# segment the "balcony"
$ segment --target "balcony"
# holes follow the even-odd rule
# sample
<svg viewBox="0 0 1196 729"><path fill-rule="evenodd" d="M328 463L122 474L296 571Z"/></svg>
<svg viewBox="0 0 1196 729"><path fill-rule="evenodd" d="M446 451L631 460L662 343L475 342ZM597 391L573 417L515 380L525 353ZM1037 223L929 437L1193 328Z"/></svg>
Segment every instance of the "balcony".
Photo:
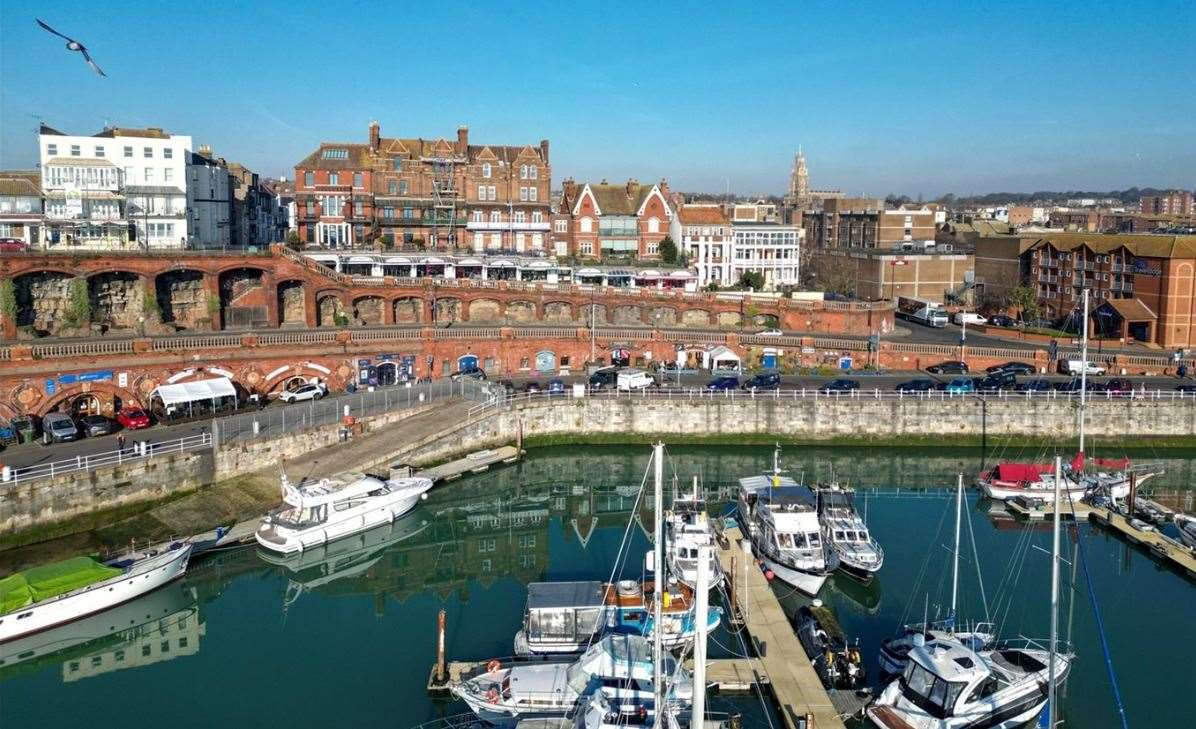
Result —
<svg viewBox="0 0 1196 729"><path fill-rule="evenodd" d="M550 222L513 222L469 221L467 224L467 230L488 231L504 231L508 230L537 231L548 232L550 229Z"/></svg>

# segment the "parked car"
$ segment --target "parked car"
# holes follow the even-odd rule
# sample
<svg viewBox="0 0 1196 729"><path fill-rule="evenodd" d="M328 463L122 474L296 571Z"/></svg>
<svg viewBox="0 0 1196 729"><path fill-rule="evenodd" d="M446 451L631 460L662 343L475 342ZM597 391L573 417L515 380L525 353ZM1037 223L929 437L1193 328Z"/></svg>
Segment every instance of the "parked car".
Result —
<svg viewBox="0 0 1196 729"><path fill-rule="evenodd" d="M77 423L79 431L86 437L94 437L112 434L115 429L113 422L108 418L102 415L96 414L83 416Z"/></svg>
<svg viewBox="0 0 1196 729"><path fill-rule="evenodd" d="M24 252L28 250L28 246L23 240L9 237L0 238L0 252Z"/></svg>
<svg viewBox="0 0 1196 729"><path fill-rule="evenodd" d="M717 391L734 390L739 388L739 382L738 377L728 376L716 377L709 382L705 388L709 391Z"/></svg>
<svg viewBox="0 0 1196 729"><path fill-rule="evenodd" d="M747 390L775 390L779 389L781 382L781 377L779 373L775 372L765 372L754 375L743 383L742 389Z"/></svg>
<svg viewBox="0 0 1196 729"><path fill-rule="evenodd" d="M1082 372L1091 375L1102 375L1106 373L1106 368L1091 361L1084 362L1083 360L1075 359L1064 359L1059 362L1058 368L1060 373L1078 377Z"/></svg>
<svg viewBox="0 0 1196 729"><path fill-rule="evenodd" d="M292 390L287 390L282 392L279 397L280 401L287 403L292 403L318 400L325 396L327 392L326 386L321 383L308 383Z"/></svg>
<svg viewBox="0 0 1196 729"><path fill-rule="evenodd" d="M982 378L975 383L977 391L984 392L997 392L1003 390L1011 390L1015 388L1016 384L1016 377L1014 373L1009 371L997 371Z"/></svg>
<svg viewBox="0 0 1196 729"><path fill-rule="evenodd" d="M959 377L950 381L945 387L945 391L950 394L968 394L976 391L976 387L974 382L971 378Z"/></svg>
<svg viewBox="0 0 1196 729"><path fill-rule="evenodd" d="M599 390L604 389L612 389L616 387L618 371L615 367L606 367L596 371L589 377L589 386L593 389Z"/></svg>
<svg viewBox="0 0 1196 729"><path fill-rule="evenodd" d="M48 414L42 418L42 439L44 445L61 442L78 440L79 436L78 426L66 413L54 412Z"/></svg>
<svg viewBox="0 0 1196 729"><path fill-rule="evenodd" d="M541 393L543 390L539 382L532 381L525 384L522 391L526 394L536 394Z"/></svg>
<svg viewBox="0 0 1196 729"><path fill-rule="evenodd" d="M641 370L629 368L619 371L617 375L616 384L617 389L621 391L644 390L655 385L655 380L648 374Z"/></svg>
<svg viewBox="0 0 1196 729"><path fill-rule="evenodd" d="M465 379L486 380L487 376L482 368L474 366L459 371L450 375L450 380L455 381Z"/></svg>
<svg viewBox="0 0 1196 729"><path fill-rule="evenodd" d="M992 326L1007 328L1010 328L1018 326L1018 321L1012 317L1004 314L996 314L988 318L988 324Z"/></svg>
<svg viewBox="0 0 1196 729"><path fill-rule="evenodd" d="M917 378L897 384L895 388L896 392L924 392L937 390L939 383L932 379L928 378Z"/></svg>
<svg viewBox="0 0 1196 729"><path fill-rule="evenodd" d="M566 385L562 378L553 378L547 382L547 390L549 395L563 395L566 391Z"/></svg>
<svg viewBox="0 0 1196 729"><path fill-rule="evenodd" d="M125 407L116 414L116 421L122 428L132 430L141 429L149 427L151 423L149 416L143 409L135 407Z"/></svg>
<svg viewBox="0 0 1196 729"><path fill-rule="evenodd" d="M957 312L954 316L954 322L958 325L968 324L981 325L986 323L985 317L973 312Z"/></svg>
<svg viewBox="0 0 1196 729"><path fill-rule="evenodd" d="M1104 383L1104 392L1117 396L1127 396L1132 394L1134 389L1133 384L1130 380L1123 378L1114 378Z"/></svg>
<svg viewBox="0 0 1196 729"><path fill-rule="evenodd" d="M825 383L819 388L819 392L828 393L848 392L859 389L859 382L855 380L843 378L838 378Z"/></svg>
<svg viewBox="0 0 1196 729"><path fill-rule="evenodd" d="M1023 375L1028 374L1034 374L1038 371L1035 366L1023 362L1011 361L1000 365L996 365L986 368L986 372L990 374L998 372L1010 372Z"/></svg>
<svg viewBox="0 0 1196 729"><path fill-rule="evenodd" d="M1183 384L1176 386L1175 391L1183 393L1196 393L1196 384Z"/></svg>
<svg viewBox="0 0 1196 729"><path fill-rule="evenodd" d="M503 394L509 395L515 393L517 390L516 386L510 380L498 380L491 383L501 390Z"/></svg>
<svg viewBox="0 0 1196 729"><path fill-rule="evenodd" d="M1053 389L1059 392L1077 393L1081 390L1081 383L1079 378L1061 381L1053 383ZM1091 389L1091 384L1088 388Z"/></svg>
<svg viewBox="0 0 1196 729"><path fill-rule="evenodd" d="M1014 390L1020 392L1045 392L1053 389L1052 383L1046 379L1038 378L1037 379L1027 380L1016 384Z"/></svg>
<svg viewBox="0 0 1196 729"><path fill-rule="evenodd" d="M774 328L772 329L766 329L761 331L757 333L757 336L783 336L783 331Z"/></svg>
<svg viewBox="0 0 1196 729"><path fill-rule="evenodd" d="M933 374L965 374L969 373L969 368L966 362L958 361L946 361L926 368L926 371Z"/></svg>

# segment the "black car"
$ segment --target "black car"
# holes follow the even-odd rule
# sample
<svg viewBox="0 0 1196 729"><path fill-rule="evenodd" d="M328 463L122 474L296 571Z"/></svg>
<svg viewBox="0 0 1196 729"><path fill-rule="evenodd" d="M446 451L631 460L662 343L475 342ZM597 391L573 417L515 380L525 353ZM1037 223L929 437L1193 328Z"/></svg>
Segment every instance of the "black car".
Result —
<svg viewBox="0 0 1196 729"><path fill-rule="evenodd" d="M844 378L838 378L825 383L819 388L819 392L828 393L849 392L854 390L858 390L860 385L858 381Z"/></svg>
<svg viewBox="0 0 1196 729"><path fill-rule="evenodd" d="M1115 396L1127 396L1132 395L1134 389L1133 384L1130 380L1123 378L1114 378L1105 383L1104 391Z"/></svg>
<svg viewBox="0 0 1196 729"><path fill-rule="evenodd" d="M900 383L894 388L898 392L924 392L938 390L939 383L929 378L917 378L904 382Z"/></svg>
<svg viewBox="0 0 1196 729"><path fill-rule="evenodd" d="M94 414L85 416L79 419L77 424L80 432L87 437L93 437L107 435L111 434L115 429L112 421L103 415Z"/></svg>
<svg viewBox="0 0 1196 729"><path fill-rule="evenodd" d="M1014 389L1019 392L1045 392L1053 389L1051 382L1045 379L1038 378L1021 382L1016 385Z"/></svg>
<svg viewBox="0 0 1196 729"><path fill-rule="evenodd" d="M465 368L451 375L450 377L453 381L464 379L486 380L487 377L483 369L475 366L473 367Z"/></svg>
<svg viewBox="0 0 1196 729"><path fill-rule="evenodd" d="M548 395L564 395L566 392L566 385L563 379L557 378L553 378L548 381L547 386Z"/></svg>
<svg viewBox="0 0 1196 729"><path fill-rule="evenodd" d="M969 368L966 362L958 361L946 361L926 368L926 371L933 374L965 374L969 373Z"/></svg>
<svg viewBox="0 0 1196 729"><path fill-rule="evenodd" d="M538 382L533 381L525 384L523 392L527 394L538 394L544 390Z"/></svg>
<svg viewBox="0 0 1196 729"><path fill-rule="evenodd" d="M589 386L593 389L599 390L604 389L615 389L617 382L617 369L613 367L596 370L589 378Z"/></svg>
<svg viewBox="0 0 1196 729"><path fill-rule="evenodd" d="M1196 384L1181 384L1176 387L1175 391L1183 393L1196 393Z"/></svg>
<svg viewBox="0 0 1196 729"><path fill-rule="evenodd" d="M1016 385L1015 377L1014 373L1006 371L998 371L979 379L976 384L976 390L979 392L998 392L1002 390L1014 389Z"/></svg>
<svg viewBox="0 0 1196 729"><path fill-rule="evenodd" d="M1013 327L1017 326L1017 321L1013 318L1004 314L997 314L990 317L989 318L987 323L992 326L1001 327Z"/></svg>
<svg viewBox="0 0 1196 729"><path fill-rule="evenodd" d="M745 390L775 390L779 389L781 381L780 374L775 372L766 372L757 374L745 381L741 387Z"/></svg>
<svg viewBox="0 0 1196 729"><path fill-rule="evenodd" d="M1021 375L1030 374L1034 374L1038 371L1033 365L1022 362L1011 361L1000 365L995 365L987 368L986 371L990 374L1001 372L1010 372Z"/></svg>

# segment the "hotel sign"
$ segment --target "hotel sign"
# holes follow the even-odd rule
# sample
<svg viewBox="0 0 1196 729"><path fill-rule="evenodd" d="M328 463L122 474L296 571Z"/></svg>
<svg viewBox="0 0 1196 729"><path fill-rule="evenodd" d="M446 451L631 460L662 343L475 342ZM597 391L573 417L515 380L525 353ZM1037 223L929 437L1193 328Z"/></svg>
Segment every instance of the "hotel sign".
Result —
<svg viewBox="0 0 1196 729"><path fill-rule="evenodd" d="M1158 277L1162 275L1161 265L1159 263L1142 259L1135 259L1133 263L1133 274L1140 275L1154 276Z"/></svg>

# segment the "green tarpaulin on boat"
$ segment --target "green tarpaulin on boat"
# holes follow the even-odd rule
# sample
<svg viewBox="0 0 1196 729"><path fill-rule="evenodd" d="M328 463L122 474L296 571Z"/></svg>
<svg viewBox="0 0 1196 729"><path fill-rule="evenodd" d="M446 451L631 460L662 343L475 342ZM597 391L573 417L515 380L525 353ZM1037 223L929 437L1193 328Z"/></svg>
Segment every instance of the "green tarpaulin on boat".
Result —
<svg viewBox="0 0 1196 729"><path fill-rule="evenodd" d="M90 557L82 556L40 566L0 579L0 614L6 614L33 603L51 598L121 574L122 570L107 566Z"/></svg>

